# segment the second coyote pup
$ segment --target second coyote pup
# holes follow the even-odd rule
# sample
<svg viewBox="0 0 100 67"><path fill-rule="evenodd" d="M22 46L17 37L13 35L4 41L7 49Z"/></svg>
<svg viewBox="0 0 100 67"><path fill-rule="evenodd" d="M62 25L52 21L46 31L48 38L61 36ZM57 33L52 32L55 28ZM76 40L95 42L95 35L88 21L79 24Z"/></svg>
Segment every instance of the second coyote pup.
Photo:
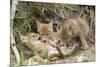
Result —
<svg viewBox="0 0 100 67"><path fill-rule="evenodd" d="M86 40L88 35L89 29L89 27L87 23L86 24L86 20L85 22L82 18L77 17L79 18L71 18L66 20L60 28L60 30L58 32L60 39L59 39L61 43L67 42L66 43L70 41L72 37L73 38L79 37L81 41L82 45L81 48L83 49L87 49L89 47Z"/></svg>

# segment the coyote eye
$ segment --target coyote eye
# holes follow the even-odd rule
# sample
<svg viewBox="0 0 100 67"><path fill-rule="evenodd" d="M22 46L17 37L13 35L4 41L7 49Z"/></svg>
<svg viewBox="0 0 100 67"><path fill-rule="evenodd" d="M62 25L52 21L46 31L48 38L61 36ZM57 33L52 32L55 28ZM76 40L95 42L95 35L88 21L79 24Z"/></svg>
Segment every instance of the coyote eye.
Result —
<svg viewBox="0 0 100 67"><path fill-rule="evenodd" d="M37 37L37 35L32 35L32 37Z"/></svg>
<svg viewBox="0 0 100 67"><path fill-rule="evenodd" d="M43 35L42 33L41 35Z"/></svg>
<svg viewBox="0 0 100 67"><path fill-rule="evenodd" d="M45 34L48 35L50 34Z"/></svg>
<svg viewBox="0 0 100 67"><path fill-rule="evenodd" d="M67 39L69 38L64 38Z"/></svg>
<svg viewBox="0 0 100 67"><path fill-rule="evenodd" d="M35 37L33 34L32 37Z"/></svg>
<svg viewBox="0 0 100 67"><path fill-rule="evenodd" d="M40 34L39 31L38 34Z"/></svg>
<svg viewBox="0 0 100 67"><path fill-rule="evenodd" d="M69 30L71 30L71 27L69 27Z"/></svg>

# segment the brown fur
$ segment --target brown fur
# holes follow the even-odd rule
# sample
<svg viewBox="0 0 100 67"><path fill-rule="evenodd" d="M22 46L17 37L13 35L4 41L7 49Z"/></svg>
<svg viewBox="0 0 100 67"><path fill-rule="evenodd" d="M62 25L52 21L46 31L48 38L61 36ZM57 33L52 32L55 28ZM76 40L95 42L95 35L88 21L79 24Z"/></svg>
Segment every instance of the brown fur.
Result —
<svg viewBox="0 0 100 67"><path fill-rule="evenodd" d="M88 48L87 42L86 39L87 36L89 31L89 27L87 23L85 23L87 22L80 18L71 18L67 20L66 20L61 27L58 33L59 33L60 41L65 42L63 41L68 41L72 38L74 38L79 37L81 41L82 45L82 49L84 49Z"/></svg>
<svg viewBox="0 0 100 67"><path fill-rule="evenodd" d="M48 37L52 32L53 34L53 22L52 21L49 23L43 23L45 24L38 22L40 21L37 21L38 33L40 34L42 42L43 41L48 41L49 37Z"/></svg>

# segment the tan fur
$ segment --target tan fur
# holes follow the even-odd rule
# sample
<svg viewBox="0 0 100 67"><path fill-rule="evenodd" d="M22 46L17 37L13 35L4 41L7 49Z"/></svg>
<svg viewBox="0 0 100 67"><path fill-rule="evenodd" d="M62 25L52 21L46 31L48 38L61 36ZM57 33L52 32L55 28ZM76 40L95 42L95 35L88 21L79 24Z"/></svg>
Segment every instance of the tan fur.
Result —
<svg viewBox="0 0 100 67"><path fill-rule="evenodd" d="M83 50L84 49L88 48L88 47L87 43L86 38L88 34L89 30L88 24L86 23L87 22L80 18L71 18L67 20L66 20L61 27L58 33L59 33L60 41L65 42L63 41L68 41L72 38L74 38L79 37L81 41L82 45Z"/></svg>
<svg viewBox="0 0 100 67"><path fill-rule="evenodd" d="M41 49L45 49L46 48L46 44L43 43L38 40L39 36L39 34L32 32L31 33L27 33L27 35L26 36L20 35L20 37L23 43L24 42L28 44L27 46L26 44L27 47L34 51L34 55L37 57L39 58L37 58L39 62L44 63L45 63L44 59L40 57L39 51L41 51Z"/></svg>
<svg viewBox="0 0 100 67"><path fill-rule="evenodd" d="M47 45L43 43L38 40L39 36L39 34L31 32L32 33L27 33L27 35L25 36L21 35L21 39L22 41L31 45L35 45L33 46L39 49L43 48Z"/></svg>
<svg viewBox="0 0 100 67"><path fill-rule="evenodd" d="M38 33L40 34L42 41L48 41L49 37L50 34L53 33L53 22L52 21L49 23L43 23L45 24L38 22L40 21L37 21Z"/></svg>

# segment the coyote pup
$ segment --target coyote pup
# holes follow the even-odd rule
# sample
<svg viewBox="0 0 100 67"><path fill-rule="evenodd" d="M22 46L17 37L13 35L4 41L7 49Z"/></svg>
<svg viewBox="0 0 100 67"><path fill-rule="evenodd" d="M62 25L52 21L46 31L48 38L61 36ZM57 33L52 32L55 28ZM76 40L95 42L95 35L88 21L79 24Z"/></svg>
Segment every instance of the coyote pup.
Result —
<svg viewBox="0 0 100 67"><path fill-rule="evenodd" d="M50 36L53 32L53 21L52 21L48 23L40 23L39 21L35 22L37 23L38 33L40 34L42 42L48 42L50 38L49 39L49 34Z"/></svg>
<svg viewBox="0 0 100 67"><path fill-rule="evenodd" d="M66 43L70 41L72 38L76 38L79 37L81 41L82 45L81 47L82 49L86 49L90 46L87 45L86 37L87 38L89 30L89 27L87 23L86 24L86 20L85 22L82 18L77 17L79 18L71 18L66 20L60 28L60 30L58 32L60 39L58 39L62 42L60 43L65 43L66 41Z"/></svg>
<svg viewBox="0 0 100 67"><path fill-rule="evenodd" d="M34 50L34 54L37 58L39 62L44 63L45 63L44 59L40 56L39 52L43 50L41 49L45 49L46 47L46 45L38 40L39 36L39 34L32 32L31 33L27 33L27 35L26 36L20 35L21 41L27 43L29 45L25 45L32 50L33 52Z"/></svg>

